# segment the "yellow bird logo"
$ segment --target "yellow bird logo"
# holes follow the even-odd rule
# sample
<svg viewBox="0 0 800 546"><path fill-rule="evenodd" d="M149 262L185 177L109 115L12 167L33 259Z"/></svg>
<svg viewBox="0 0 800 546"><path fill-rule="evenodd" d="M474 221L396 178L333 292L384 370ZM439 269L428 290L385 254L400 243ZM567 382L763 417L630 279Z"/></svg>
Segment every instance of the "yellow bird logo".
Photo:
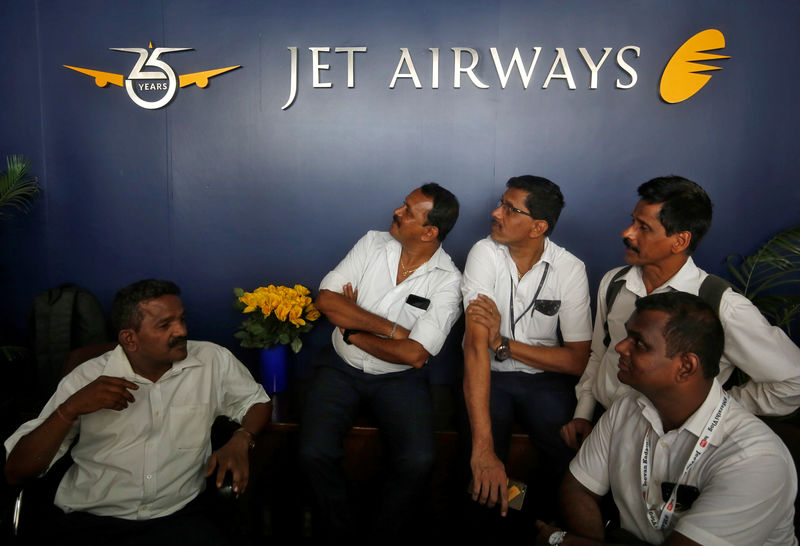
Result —
<svg viewBox="0 0 800 546"><path fill-rule="evenodd" d="M712 76L701 72L717 70L721 70L721 67L699 63L699 61L708 61L731 58L729 56L707 53L708 50L718 50L725 47L725 36L717 29L707 29L693 36L678 49L667 64L660 81L660 94L663 100L669 103L679 103L689 98L695 94L708 83Z"/></svg>

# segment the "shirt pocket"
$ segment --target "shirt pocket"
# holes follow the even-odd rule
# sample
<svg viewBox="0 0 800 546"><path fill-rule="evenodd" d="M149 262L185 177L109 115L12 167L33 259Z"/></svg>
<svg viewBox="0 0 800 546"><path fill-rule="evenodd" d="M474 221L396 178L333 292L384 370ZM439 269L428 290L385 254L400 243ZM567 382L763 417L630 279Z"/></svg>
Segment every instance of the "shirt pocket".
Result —
<svg viewBox="0 0 800 546"><path fill-rule="evenodd" d="M174 406L170 408L169 428L176 449L193 449L204 448L210 440L210 426L208 415L210 406L205 404Z"/></svg>

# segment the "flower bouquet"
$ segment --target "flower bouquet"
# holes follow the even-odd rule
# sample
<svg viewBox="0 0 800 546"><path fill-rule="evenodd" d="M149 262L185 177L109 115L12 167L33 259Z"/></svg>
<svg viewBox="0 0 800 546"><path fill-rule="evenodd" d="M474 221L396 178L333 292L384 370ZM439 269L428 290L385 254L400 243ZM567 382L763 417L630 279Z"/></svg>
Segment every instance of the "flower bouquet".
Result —
<svg viewBox="0 0 800 546"><path fill-rule="evenodd" d="M308 289L300 284L292 287L270 285L266 287L259 287L252 292L246 292L240 288L234 288L235 299L234 307L246 315L234 336L240 340L240 346L247 348L268 348L278 344L289 345L294 353L298 353L302 347L301 336L313 328L312 322L319 319L321 313L315 308Z"/></svg>

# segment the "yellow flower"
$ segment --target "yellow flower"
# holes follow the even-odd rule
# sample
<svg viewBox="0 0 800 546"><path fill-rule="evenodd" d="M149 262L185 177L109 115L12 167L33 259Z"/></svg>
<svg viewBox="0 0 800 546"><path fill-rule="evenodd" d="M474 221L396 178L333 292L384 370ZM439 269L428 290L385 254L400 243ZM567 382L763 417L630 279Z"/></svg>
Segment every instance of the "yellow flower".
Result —
<svg viewBox="0 0 800 546"><path fill-rule="evenodd" d="M285 322L288 314L292 306L282 303L276 307L274 311L275 311L275 315L280 321Z"/></svg>
<svg viewBox="0 0 800 546"><path fill-rule="evenodd" d="M315 308L313 304L308 304L305 309L306 313L306 318L310 321L316 321L320 316L320 312Z"/></svg>
<svg viewBox="0 0 800 546"><path fill-rule="evenodd" d="M301 296L307 296L311 293L310 292L307 288L301 285L297 284L294 286L294 290Z"/></svg>

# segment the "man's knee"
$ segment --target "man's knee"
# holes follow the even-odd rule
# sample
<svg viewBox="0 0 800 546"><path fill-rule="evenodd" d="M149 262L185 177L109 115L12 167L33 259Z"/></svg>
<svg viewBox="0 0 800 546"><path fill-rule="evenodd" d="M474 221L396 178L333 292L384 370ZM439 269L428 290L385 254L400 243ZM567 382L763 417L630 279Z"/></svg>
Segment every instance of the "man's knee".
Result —
<svg viewBox="0 0 800 546"><path fill-rule="evenodd" d="M399 454L394 460L395 471L409 480L417 480L426 478L432 471L435 460L435 452L432 445L430 446L420 446L413 449L408 449Z"/></svg>

